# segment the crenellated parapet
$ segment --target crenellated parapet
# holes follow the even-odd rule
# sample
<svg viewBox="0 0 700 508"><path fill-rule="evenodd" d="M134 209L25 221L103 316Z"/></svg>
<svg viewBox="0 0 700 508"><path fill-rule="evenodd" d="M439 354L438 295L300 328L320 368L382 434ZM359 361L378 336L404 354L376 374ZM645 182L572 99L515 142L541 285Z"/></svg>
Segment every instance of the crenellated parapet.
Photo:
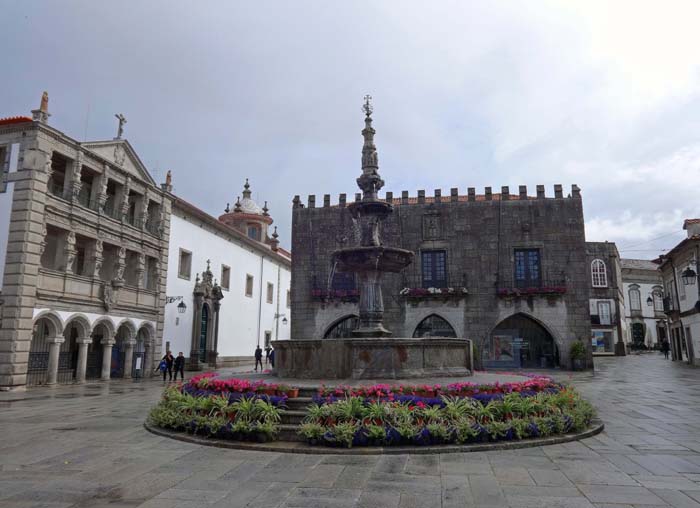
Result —
<svg viewBox="0 0 700 508"><path fill-rule="evenodd" d="M412 197L409 191L401 191L400 197L389 190L383 196L379 196L380 200L388 202L395 206L421 204L441 204L470 203L493 201L518 201L572 199L581 200L581 191L577 184L571 185L569 193L565 196L563 186L557 183L553 187L553 195L546 195L545 185L536 185L535 195L529 195L527 185L519 185L517 193L511 192L510 186L502 186L499 192L491 187L485 187L482 194L477 194L475 187L468 187L466 194L461 194L458 188L451 188L448 194L443 195L442 189L435 189L432 196L426 195L426 191L422 189L418 190ZM333 201L330 194L323 194L322 208L337 207L346 207L348 203L348 195L343 193L338 196L337 201ZM308 195L306 206L298 195L293 198L293 208L316 208L316 195ZM357 193L354 198L354 202L361 202L362 194Z"/></svg>

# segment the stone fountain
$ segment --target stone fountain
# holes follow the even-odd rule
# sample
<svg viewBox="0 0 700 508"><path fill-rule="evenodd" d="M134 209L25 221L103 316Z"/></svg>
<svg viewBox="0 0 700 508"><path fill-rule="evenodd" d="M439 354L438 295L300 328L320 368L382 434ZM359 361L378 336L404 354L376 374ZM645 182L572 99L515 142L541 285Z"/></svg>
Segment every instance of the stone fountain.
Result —
<svg viewBox="0 0 700 508"><path fill-rule="evenodd" d="M365 126L363 130L362 173L356 181L362 192L362 199L348 206L348 211L359 226L361 242L358 246L340 249L333 253L333 265L337 271L356 273L359 289L359 324L350 338L297 338L272 342L276 352L276 373L281 377L321 379L335 378L374 379L471 375L471 340L451 338L396 338L382 325L384 309L381 281L383 273L398 273L413 261L414 253L404 249L382 245L381 239L381 225L393 213L393 204L379 199L378 192L385 184L378 172L378 160L372 124L371 96L366 96L363 108L365 115Z"/></svg>

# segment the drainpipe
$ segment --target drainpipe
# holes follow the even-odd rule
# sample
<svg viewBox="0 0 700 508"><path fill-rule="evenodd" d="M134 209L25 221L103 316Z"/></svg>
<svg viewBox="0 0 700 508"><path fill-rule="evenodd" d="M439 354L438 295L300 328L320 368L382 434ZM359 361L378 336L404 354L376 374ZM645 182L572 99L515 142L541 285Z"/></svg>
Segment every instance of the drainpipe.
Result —
<svg viewBox="0 0 700 508"><path fill-rule="evenodd" d="M277 285L277 297L275 317L276 323L275 336L275 340L280 340L278 339L279 325L279 321L280 313L279 315L280 305L280 294L281 268L278 264Z"/></svg>
<svg viewBox="0 0 700 508"><path fill-rule="evenodd" d="M257 332L256 345L259 346L260 344L261 319L262 312L263 276L264 256L260 255L260 268L259 299L258 319L257 326Z"/></svg>
<svg viewBox="0 0 700 508"><path fill-rule="evenodd" d="M676 268L672 258L670 260L672 271L674 284L674 288L676 296L678 307L679 316L678 320L680 324L680 340L684 341L684 329L682 320L680 316L681 309L679 308L681 307L678 289L678 284L676 276ZM681 354L679 358L682 362L682 345L681 350L676 352Z"/></svg>

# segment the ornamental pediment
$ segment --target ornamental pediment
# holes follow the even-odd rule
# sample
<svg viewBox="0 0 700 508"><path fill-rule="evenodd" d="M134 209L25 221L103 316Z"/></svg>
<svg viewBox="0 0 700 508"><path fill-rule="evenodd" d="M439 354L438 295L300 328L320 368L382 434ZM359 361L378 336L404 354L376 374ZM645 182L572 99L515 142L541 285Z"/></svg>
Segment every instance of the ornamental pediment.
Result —
<svg viewBox="0 0 700 508"><path fill-rule="evenodd" d="M129 142L123 139L116 139L116 140L92 142L84 143L81 145L124 170L138 179L148 182L153 185L157 185Z"/></svg>

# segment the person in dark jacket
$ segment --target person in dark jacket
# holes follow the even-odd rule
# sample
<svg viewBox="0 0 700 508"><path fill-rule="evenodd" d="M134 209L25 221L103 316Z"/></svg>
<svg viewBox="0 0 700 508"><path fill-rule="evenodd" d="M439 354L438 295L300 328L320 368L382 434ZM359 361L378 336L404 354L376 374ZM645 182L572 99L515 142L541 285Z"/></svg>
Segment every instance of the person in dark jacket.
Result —
<svg viewBox="0 0 700 508"><path fill-rule="evenodd" d="M269 361L273 369L275 366L275 352L273 348L270 352L269 357Z"/></svg>
<svg viewBox="0 0 700 508"><path fill-rule="evenodd" d="M661 345L661 349L664 354L665 359L668 359L669 357L670 348L670 344L668 340L663 340Z"/></svg>
<svg viewBox="0 0 700 508"><path fill-rule="evenodd" d="M165 363L165 369L161 372L163 372L163 381L165 381L167 372L170 381L172 381L172 370L174 361L174 357L170 351L167 351L165 355L162 359Z"/></svg>
<svg viewBox="0 0 700 508"><path fill-rule="evenodd" d="M258 365L260 365L260 370L263 371L262 356L263 351L262 350L260 346L258 345L255 351L255 370L257 373Z"/></svg>
<svg viewBox="0 0 700 508"><path fill-rule="evenodd" d="M185 358L183 352L179 352L177 356L174 361L175 381L177 381L178 372L180 374L181 380L184 381L184 370Z"/></svg>

